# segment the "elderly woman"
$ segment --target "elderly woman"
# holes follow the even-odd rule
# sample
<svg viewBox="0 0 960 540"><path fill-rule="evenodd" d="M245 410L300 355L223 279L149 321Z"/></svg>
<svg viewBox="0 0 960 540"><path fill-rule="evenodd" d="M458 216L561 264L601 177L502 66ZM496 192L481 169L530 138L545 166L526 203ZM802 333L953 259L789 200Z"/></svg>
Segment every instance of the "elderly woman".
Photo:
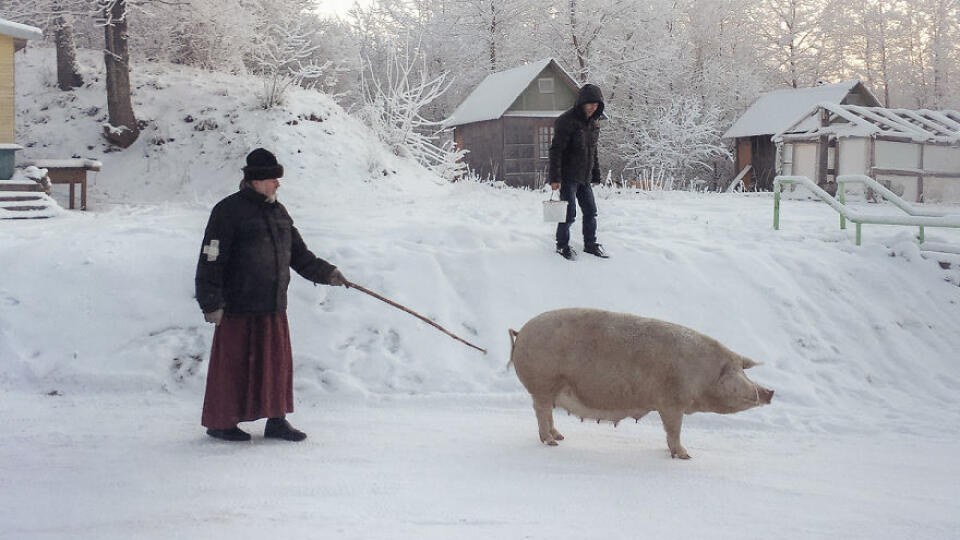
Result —
<svg viewBox="0 0 960 540"><path fill-rule="evenodd" d="M301 442L307 435L292 427L284 417L293 411L293 378L292 355L286 311L290 268L314 283L348 286L348 282L336 267L314 255L306 246L285 207L275 199L283 168L269 151L258 147L247 156L239 191L218 202L212 211L205 232L196 272L196 297L206 321L216 325L210 358L201 423L211 437L229 441L248 441L252 437L238 427L237 423L268 418L263 437Z"/></svg>

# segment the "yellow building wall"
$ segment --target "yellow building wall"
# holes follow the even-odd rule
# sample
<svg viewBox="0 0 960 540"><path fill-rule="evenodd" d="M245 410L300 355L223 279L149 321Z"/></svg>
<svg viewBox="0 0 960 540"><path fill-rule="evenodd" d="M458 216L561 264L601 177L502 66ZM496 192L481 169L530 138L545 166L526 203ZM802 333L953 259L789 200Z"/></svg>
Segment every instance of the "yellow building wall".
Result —
<svg viewBox="0 0 960 540"><path fill-rule="evenodd" d="M15 143L15 108L14 97L15 93L14 86L15 82L14 71L14 39L10 36L0 35L0 143Z"/></svg>

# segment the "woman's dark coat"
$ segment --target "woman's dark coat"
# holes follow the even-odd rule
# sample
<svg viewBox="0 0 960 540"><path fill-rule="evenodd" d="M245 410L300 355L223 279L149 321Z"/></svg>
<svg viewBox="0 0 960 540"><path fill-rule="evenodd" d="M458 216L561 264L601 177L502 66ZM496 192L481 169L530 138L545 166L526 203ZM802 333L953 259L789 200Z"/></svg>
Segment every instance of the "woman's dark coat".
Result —
<svg viewBox="0 0 960 540"><path fill-rule="evenodd" d="M258 314L284 312L287 306L287 292L291 268L310 281L326 284L335 266L317 257L308 249L284 206L278 202L268 202L265 196L248 187L244 188L220 201L213 209L206 228L195 280L197 300L203 312L207 313L222 308L228 314Z"/></svg>

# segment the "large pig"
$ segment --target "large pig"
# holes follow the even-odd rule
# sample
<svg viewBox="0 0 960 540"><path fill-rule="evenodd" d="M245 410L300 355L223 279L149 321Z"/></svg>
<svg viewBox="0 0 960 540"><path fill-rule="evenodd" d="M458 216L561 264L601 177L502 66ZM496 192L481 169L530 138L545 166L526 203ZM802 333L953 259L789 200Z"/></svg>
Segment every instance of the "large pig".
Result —
<svg viewBox="0 0 960 540"><path fill-rule="evenodd" d="M510 329L512 343L511 360L519 379L532 396L542 442L555 446L563 437L553 426L553 408L560 407L582 418L617 422L628 417L638 419L651 411L658 410L667 436L667 442L672 458L691 458L679 441L683 415L698 412L732 413L770 403L774 392L747 379L744 370L759 364L730 350L715 340L686 327L659 320L599 310L574 308L545 312L528 321L519 332Z"/></svg>

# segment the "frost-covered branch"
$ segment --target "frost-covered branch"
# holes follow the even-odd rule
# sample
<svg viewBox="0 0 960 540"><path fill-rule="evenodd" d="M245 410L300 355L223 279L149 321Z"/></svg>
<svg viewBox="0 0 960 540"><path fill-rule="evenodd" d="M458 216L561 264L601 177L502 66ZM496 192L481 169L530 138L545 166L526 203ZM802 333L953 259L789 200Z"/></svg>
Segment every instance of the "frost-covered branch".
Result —
<svg viewBox="0 0 960 540"><path fill-rule="evenodd" d="M443 178L452 179L465 172L466 165L460 161L465 152L452 149L452 143L440 143L441 122L428 120L421 115L424 108L444 94L450 84L447 71L436 75L430 75L424 57L411 49L408 44L403 50L389 54L385 65L378 68L367 58L362 59L362 77L361 86L364 102L361 112L362 117L384 142L399 156L411 157Z"/></svg>
<svg viewBox="0 0 960 540"><path fill-rule="evenodd" d="M319 46L313 39L316 33L315 27L311 25L306 17L305 4L294 0L262 2L261 23L254 36L248 59L248 63L253 71L263 77L264 92L261 98L261 105L268 109L283 102L284 95L290 86L299 85L305 80L318 79L326 73L332 64L331 60L320 63L315 56Z"/></svg>
<svg viewBox="0 0 960 540"><path fill-rule="evenodd" d="M681 189L697 189L695 170L710 170L714 159L728 156L728 152L719 140L719 124L716 111L706 110L693 98L680 98L655 110L653 118L623 118L617 120L631 127L626 130L627 135L619 145L619 150L625 162L625 170L634 171L649 169L661 171L673 178L679 179Z"/></svg>

